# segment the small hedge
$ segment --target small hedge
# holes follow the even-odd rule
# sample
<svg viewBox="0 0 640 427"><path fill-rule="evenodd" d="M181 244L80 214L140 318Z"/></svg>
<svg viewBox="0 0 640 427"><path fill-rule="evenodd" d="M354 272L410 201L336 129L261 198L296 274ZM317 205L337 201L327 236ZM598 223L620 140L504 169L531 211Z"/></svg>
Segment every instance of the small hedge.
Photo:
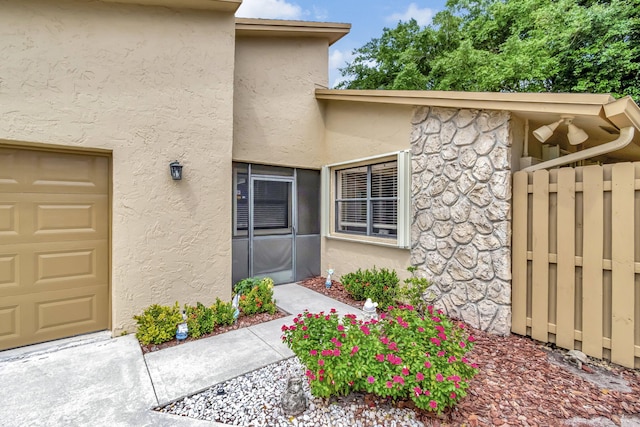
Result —
<svg viewBox="0 0 640 427"><path fill-rule="evenodd" d="M179 305L177 301L174 306L163 306L156 304L150 306L141 314L133 317L137 324L136 337L142 345L161 344L175 339L176 331L178 324L183 323L183 318ZM195 306L185 305L184 311L188 328L188 336L195 338L212 333L216 326L225 326L232 325L236 320L236 309L231 302L225 302L217 298L215 303L208 307L198 301ZM273 295L273 280L269 278L256 279L252 278L239 282L234 288L234 292L240 292L239 307L241 314L247 316L264 312L275 314L277 309Z"/></svg>
<svg viewBox="0 0 640 427"><path fill-rule="evenodd" d="M241 282L235 287L243 290L239 298L239 307L241 312L246 315L251 315L261 313L266 313L275 314L277 308L273 299L273 280L269 278L265 278L256 283L254 279L249 279L252 286L250 288Z"/></svg>
<svg viewBox="0 0 640 427"><path fill-rule="evenodd" d="M211 333L214 329L215 325L214 317L214 313L212 309L203 305L202 303L197 302L196 306L191 306L185 305L185 312L187 317L188 335L194 338L198 338L203 335Z"/></svg>
<svg viewBox="0 0 640 427"><path fill-rule="evenodd" d="M215 325L226 326L232 325L235 321L235 309L233 306L232 302L224 302L217 297L215 304L211 306L213 313Z"/></svg>
<svg viewBox="0 0 640 427"><path fill-rule="evenodd" d="M134 317L138 325L136 336L140 343L144 345L153 344L160 344L169 341L175 337L177 325L182 321L182 317L180 311L177 301L173 307L159 305L155 304L147 308L142 315Z"/></svg>
<svg viewBox="0 0 640 427"><path fill-rule="evenodd" d="M363 270L359 269L355 272L346 274L341 277L341 282L347 292L357 301L362 301L370 297L372 301L378 302L380 308L385 309L394 303L398 289L399 281L396 271L383 268L379 270L374 267L372 270Z"/></svg>

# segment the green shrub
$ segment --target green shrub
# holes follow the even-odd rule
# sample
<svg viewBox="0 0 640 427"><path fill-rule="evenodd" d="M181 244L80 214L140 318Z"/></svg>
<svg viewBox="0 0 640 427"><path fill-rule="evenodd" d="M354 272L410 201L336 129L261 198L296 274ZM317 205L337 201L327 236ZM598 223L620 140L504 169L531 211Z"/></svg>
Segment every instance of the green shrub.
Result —
<svg viewBox="0 0 640 427"><path fill-rule="evenodd" d="M440 312L434 314L432 306L427 307L427 316L421 316L412 306L400 306L382 314L380 321L363 322L352 315L346 315L341 321L333 308L329 315L304 312L296 317L292 326L283 325L283 339L305 366L312 394L319 397L348 394L352 392L365 392L395 399L412 399L417 408L440 413L465 396L469 381L477 372L477 366L464 357L472 348L474 339L463 328L462 324L455 324Z"/></svg>
<svg viewBox="0 0 640 427"><path fill-rule="evenodd" d="M234 317L235 309L231 302L224 302L217 297L215 304L210 307L213 312L214 321L216 325L223 325L227 326L232 325L235 321L235 315Z"/></svg>
<svg viewBox="0 0 640 427"><path fill-rule="evenodd" d="M246 278L235 284L233 291L234 295L236 294L245 295L253 288L261 283L263 279L257 278Z"/></svg>
<svg viewBox="0 0 640 427"><path fill-rule="evenodd" d="M260 280L258 284L254 285L250 290L241 293L239 300L239 310L245 315L251 315L266 312L272 314L276 314L277 308L273 299L273 281L269 278L265 278Z"/></svg>
<svg viewBox="0 0 640 427"><path fill-rule="evenodd" d="M345 289L355 300L360 301L370 298L374 302L378 302L379 306L383 309L394 303L399 283L398 277L395 271L384 268L379 270L374 267L372 270L364 270L359 269L355 272L349 273L341 277L341 282Z"/></svg>
<svg viewBox="0 0 640 427"><path fill-rule="evenodd" d="M412 306L420 313L424 314L426 311L431 298L432 296L430 291L428 294L428 289L431 285L426 278L418 277L415 274L417 268L413 266L406 268L411 273L411 277L404 280L405 286L399 288L397 295L398 300L404 303Z"/></svg>
<svg viewBox="0 0 640 427"><path fill-rule="evenodd" d="M144 345L153 344L160 344L172 340L175 336L177 325L183 321L177 301L173 307L166 306L162 306L155 304L145 309L142 315L138 316L134 316L138 326L136 336L140 343Z"/></svg>
<svg viewBox="0 0 640 427"><path fill-rule="evenodd" d="M185 305L185 312L187 317L188 335L194 338L198 338L213 331L215 326L214 315L213 310L199 302L197 302L196 306L191 306Z"/></svg>

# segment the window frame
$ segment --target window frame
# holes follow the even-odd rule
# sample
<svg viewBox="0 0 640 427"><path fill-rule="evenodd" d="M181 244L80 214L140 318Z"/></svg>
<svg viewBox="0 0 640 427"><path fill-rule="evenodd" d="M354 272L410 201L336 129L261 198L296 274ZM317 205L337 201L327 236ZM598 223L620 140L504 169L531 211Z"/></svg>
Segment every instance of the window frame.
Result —
<svg viewBox="0 0 640 427"><path fill-rule="evenodd" d="M331 239L351 241L409 249L410 247L410 185L411 181L410 172L410 150L401 151L344 162L330 164L323 167L321 172L322 208L321 216L322 236ZM361 198L367 202L367 233L343 231L337 229L338 221L337 203L340 201L357 199L338 199L337 187L338 183L337 171L367 166L367 198ZM373 209L370 204L372 200L381 200L386 198L371 197L370 187L371 183L371 168L373 165L396 161L397 194L396 198L397 206L396 236L385 236L371 233L372 221L371 214Z"/></svg>

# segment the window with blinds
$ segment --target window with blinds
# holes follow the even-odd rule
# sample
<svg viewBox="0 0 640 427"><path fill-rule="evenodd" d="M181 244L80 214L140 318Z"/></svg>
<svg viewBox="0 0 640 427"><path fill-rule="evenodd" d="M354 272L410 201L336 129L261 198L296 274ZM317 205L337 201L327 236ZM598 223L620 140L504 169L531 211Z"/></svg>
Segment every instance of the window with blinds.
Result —
<svg viewBox="0 0 640 427"><path fill-rule="evenodd" d="M345 169L336 171L336 197L335 201L336 225L336 231L382 237L397 237L398 201L398 174L397 161L391 161L382 163Z"/></svg>
<svg viewBox="0 0 640 427"><path fill-rule="evenodd" d="M286 182L259 180L255 180L253 189L254 229L289 229L291 226L291 193L290 184ZM239 173L238 176L236 210L235 214L236 226L236 231L248 230L249 216L248 191L248 175Z"/></svg>

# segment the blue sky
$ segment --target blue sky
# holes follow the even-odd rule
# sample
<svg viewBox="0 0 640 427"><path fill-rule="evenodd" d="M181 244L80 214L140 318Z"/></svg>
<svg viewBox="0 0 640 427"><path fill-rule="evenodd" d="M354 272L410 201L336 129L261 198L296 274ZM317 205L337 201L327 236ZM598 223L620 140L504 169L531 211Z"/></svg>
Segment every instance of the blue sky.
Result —
<svg viewBox="0 0 640 427"><path fill-rule="evenodd" d="M426 1L412 0L275 0L244 0L235 16L241 17L337 22L352 23L351 33L331 46L329 60L329 82L332 87L341 80L338 68L343 66L351 57L353 49L360 47L373 38L381 35L384 27L395 27L399 20L405 21L414 18L421 25L429 24L433 15L444 8L445 0L430 0Z"/></svg>

